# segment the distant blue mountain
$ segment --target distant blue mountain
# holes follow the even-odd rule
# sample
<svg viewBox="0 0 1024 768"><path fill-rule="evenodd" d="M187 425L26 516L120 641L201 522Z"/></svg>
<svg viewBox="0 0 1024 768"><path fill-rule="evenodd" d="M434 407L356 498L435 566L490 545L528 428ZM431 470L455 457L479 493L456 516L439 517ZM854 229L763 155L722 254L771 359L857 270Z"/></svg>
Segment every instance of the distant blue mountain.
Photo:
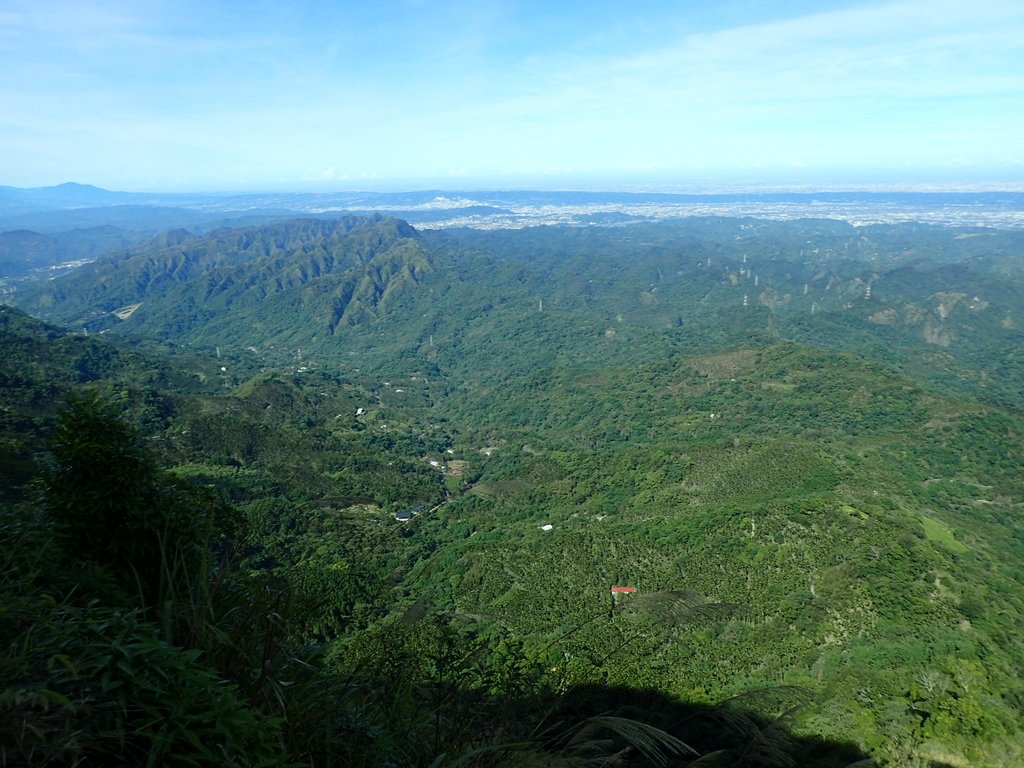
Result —
<svg viewBox="0 0 1024 768"><path fill-rule="evenodd" d="M38 210L92 207L130 203L148 199L153 196L124 192L114 192L91 185L68 182L55 186L31 188L0 187L0 207L5 209L16 208L23 210Z"/></svg>
<svg viewBox="0 0 1024 768"><path fill-rule="evenodd" d="M54 186L33 188L0 187L0 232L18 230L52 233L106 226L149 233L176 227L207 231L215 226L257 224L296 216L334 218L350 213L384 212L422 225L499 227L560 223L612 225L629 221L699 215L750 216L772 219L802 217L881 222L914 220L968 226L1024 227L1024 191L961 192L863 191L669 193L663 192L501 190L423 190L400 192L337 191L333 192L184 193L170 194L110 191L92 185L70 182Z"/></svg>
<svg viewBox="0 0 1024 768"><path fill-rule="evenodd" d="M67 182L54 186L23 188L0 185L0 215L20 214L28 212L90 208L99 208L120 205L185 206L205 203L221 198L214 194L188 194L142 193L107 190L93 185Z"/></svg>

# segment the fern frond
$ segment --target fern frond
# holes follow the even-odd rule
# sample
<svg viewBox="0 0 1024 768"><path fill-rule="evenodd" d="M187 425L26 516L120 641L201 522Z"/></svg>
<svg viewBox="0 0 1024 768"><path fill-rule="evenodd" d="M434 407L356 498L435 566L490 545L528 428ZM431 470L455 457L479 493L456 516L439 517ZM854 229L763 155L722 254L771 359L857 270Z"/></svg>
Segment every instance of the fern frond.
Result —
<svg viewBox="0 0 1024 768"><path fill-rule="evenodd" d="M607 734L626 742L629 748L634 749L656 765L667 765L669 756L682 755L698 755L695 750L679 739L663 730L636 720L612 715L598 715L584 720L552 741L563 741L561 755L568 757L600 757L607 760L617 755L624 756L623 750L609 751L616 740L607 738Z"/></svg>

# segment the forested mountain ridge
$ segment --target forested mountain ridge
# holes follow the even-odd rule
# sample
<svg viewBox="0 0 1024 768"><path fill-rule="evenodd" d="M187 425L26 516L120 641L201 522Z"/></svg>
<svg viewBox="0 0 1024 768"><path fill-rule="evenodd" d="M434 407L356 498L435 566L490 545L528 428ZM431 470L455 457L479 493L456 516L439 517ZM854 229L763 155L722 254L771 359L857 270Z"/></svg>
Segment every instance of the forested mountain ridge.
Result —
<svg viewBox="0 0 1024 768"><path fill-rule="evenodd" d="M414 284L433 268L419 245L415 231L403 222L378 218L347 218L333 221L297 220L264 227L220 230L204 237L180 231L157 238L141 247L87 265L66 281L50 283L28 306L33 311L94 332L122 324L131 331L180 338L210 322L220 323L233 312L243 313L258 305L263 316L301 312L315 334L332 335L336 329L375 315L405 284ZM248 333L273 338L278 329L260 322Z"/></svg>
<svg viewBox="0 0 1024 768"><path fill-rule="evenodd" d="M181 387L161 413L132 396L155 453L176 477L198 480L232 503L251 527L249 568L290 586L303 604L292 638L323 650L325 674L377 670L388 692L438 673L452 631L487 653L456 674L471 691L529 680L570 692L594 684L647 688L700 704L793 686L811 697L796 721L796 733L855 743L886 765L1016 765L1022 753L1021 540L1017 518L1023 496L1020 235L916 226L856 227L829 221L770 222L712 219L606 228L557 227L508 232L419 233L395 219L297 221L199 236L180 231L47 284L19 301L107 335L69 338L113 348L140 331L183 342L214 373L215 391ZM64 333L8 311L28 331L58 342ZM358 716L368 729L383 727L362 697ZM612 585L632 585L639 594L608 603ZM417 741L424 766L447 759ZM443 713L455 702L424 686ZM378 756L412 748L385 739ZM838 752L805 764L838 764Z"/></svg>
<svg viewBox="0 0 1024 768"><path fill-rule="evenodd" d="M1020 233L907 225L859 227L828 221L776 222L711 218L618 227L545 227L507 232L461 231L418 233L405 223L379 217L367 219L307 220L218 232L208 236L177 235L181 242L156 241L84 267L72 275L14 294L10 300L41 317L77 327L147 333L186 342L255 348L281 361L304 356L351 357L352 364L390 366L405 353L443 368L467 377L540 364L555 347L564 356L619 355L626 340L659 346L659 335L689 336L685 327L735 309L765 307L764 332L810 344L861 349L943 384L1009 403L1024 403L1024 370L985 350L1024 348ZM518 329L523 339L538 333L554 342L531 344L512 357L495 341ZM357 324L362 332L343 334Z"/></svg>

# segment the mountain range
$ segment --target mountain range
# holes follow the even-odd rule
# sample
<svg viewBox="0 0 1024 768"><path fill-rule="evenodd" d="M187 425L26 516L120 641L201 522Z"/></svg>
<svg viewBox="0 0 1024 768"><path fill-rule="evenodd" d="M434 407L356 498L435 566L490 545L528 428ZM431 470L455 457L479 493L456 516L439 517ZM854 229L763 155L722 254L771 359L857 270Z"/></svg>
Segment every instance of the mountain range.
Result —
<svg viewBox="0 0 1024 768"><path fill-rule="evenodd" d="M795 734L852 743L884 765L1014 765L1024 750L1021 537L1024 364L1022 233L906 223L859 226L839 221L704 217L610 226L419 230L401 219L379 215L289 219L199 233L177 228L121 247L52 280L19 282L7 299L53 327L5 309L12 354L6 376L28 394L57 379L64 362L38 367L58 347L120 350L156 338L166 351L111 352L97 375L66 378L50 391L87 385L117 392L144 426L165 467L214 489L254 525L253 566L315 596L296 640L320 646L340 671L366 666L393 674L379 643L414 641L425 613L484 638L514 638L557 685L645 689L703 705L770 689L803 691L808 699L791 725ZM33 443L15 437L11 472L25 474ZM608 593L621 584L635 588L637 603ZM42 416L11 433L45 429Z"/></svg>

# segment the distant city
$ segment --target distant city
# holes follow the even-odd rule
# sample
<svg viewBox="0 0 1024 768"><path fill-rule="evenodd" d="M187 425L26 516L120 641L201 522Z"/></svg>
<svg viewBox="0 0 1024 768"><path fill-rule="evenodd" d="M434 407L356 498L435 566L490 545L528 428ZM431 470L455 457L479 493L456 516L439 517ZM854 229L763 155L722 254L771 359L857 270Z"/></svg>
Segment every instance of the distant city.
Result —
<svg viewBox="0 0 1024 768"><path fill-rule="evenodd" d="M969 227L1024 228L1024 210L1019 199L1012 205L991 206L978 202L943 202L936 205L934 201L904 202L885 200L868 200L830 201L814 199L800 201L767 199L758 201L729 200L697 202L638 202L519 204L504 205L491 199L460 199L458 207L442 205L454 201L439 197L437 201L411 209L394 206L378 206L366 209L354 206L336 209L353 212L394 210L421 228L469 227L483 229L507 229L543 225L606 225L697 216L748 217L787 220L809 218L842 220L857 225L910 222ZM507 210L493 211L479 210L491 206L502 206Z"/></svg>
<svg viewBox="0 0 1024 768"><path fill-rule="evenodd" d="M909 222L971 227L1024 228L1024 191L955 192L941 191L889 191L755 192L688 194L668 193L516 190L512 191L433 191L353 193L289 193L224 196L194 204L210 212L285 210L314 215L383 212L403 218L421 228L449 228L508 229L545 225L608 225L696 216L750 217L783 220L804 218L839 219L857 225Z"/></svg>
<svg viewBox="0 0 1024 768"><path fill-rule="evenodd" d="M500 191L308 192L158 194L109 191L92 186L70 183L57 186L28 189L0 186L0 231L19 229L50 232L75 227L107 225L140 227L143 220L152 220L152 230L178 226L194 230L242 223L246 220L380 212L402 218L422 229L458 228L509 229L545 225L613 225L687 217L749 217L782 220L806 218L842 220L857 225L910 222L963 227L1024 228L1024 191L796 191L689 193L504 190Z"/></svg>

